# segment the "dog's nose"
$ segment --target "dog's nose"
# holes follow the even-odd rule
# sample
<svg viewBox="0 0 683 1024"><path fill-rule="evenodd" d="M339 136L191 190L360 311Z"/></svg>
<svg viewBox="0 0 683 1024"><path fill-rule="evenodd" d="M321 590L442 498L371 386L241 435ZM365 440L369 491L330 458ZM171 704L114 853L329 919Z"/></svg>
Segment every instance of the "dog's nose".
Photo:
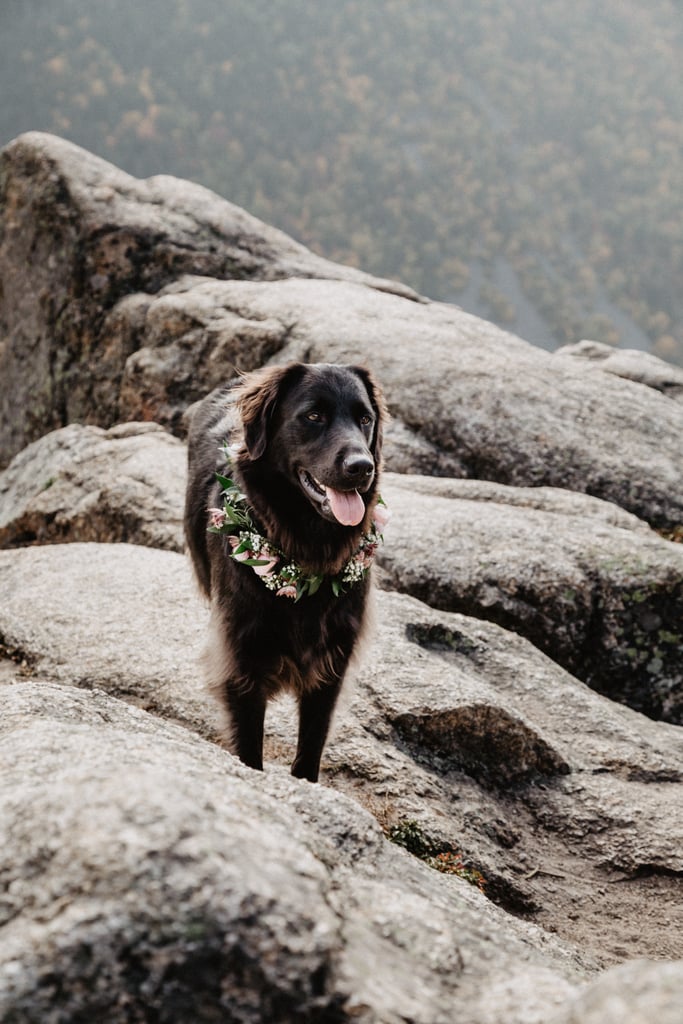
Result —
<svg viewBox="0 0 683 1024"><path fill-rule="evenodd" d="M343 469L344 473L348 479L356 483L361 483L371 477L374 471L374 462L369 456L361 454L356 454L345 457L343 464Z"/></svg>

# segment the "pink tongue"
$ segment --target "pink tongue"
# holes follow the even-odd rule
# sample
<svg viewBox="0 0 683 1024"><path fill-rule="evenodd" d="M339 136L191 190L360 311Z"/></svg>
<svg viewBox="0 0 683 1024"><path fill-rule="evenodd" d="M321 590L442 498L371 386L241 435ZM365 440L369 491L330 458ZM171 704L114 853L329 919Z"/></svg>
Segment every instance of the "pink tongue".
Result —
<svg viewBox="0 0 683 1024"><path fill-rule="evenodd" d="M359 524L365 515L365 505L357 491L343 492L326 487L326 493L334 516L341 524L349 526Z"/></svg>

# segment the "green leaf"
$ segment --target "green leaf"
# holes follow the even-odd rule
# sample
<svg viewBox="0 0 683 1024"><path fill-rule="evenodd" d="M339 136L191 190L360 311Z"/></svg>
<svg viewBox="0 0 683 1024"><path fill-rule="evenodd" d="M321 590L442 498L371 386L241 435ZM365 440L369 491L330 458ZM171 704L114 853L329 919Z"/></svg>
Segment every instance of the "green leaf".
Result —
<svg viewBox="0 0 683 1024"><path fill-rule="evenodd" d="M307 582L308 588L308 592L309 596L313 596L319 589L322 584L324 579L323 575L318 574L309 578Z"/></svg>
<svg viewBox="0 0 683 1024"><path fill-rule="evenodd" d="M336 597L339 597L342 591L342 587L341 583L338 579L334 578L330 580L330 581L333 592Z"/></svg>
<svg viewBox="0 0 683 1024"><path fill-rule="evenodd" d="M232 480L216 472L215 475L217 480L223 489L224 490L229 490L234 488L235 486Z"/></svg>
<svg viewBox="0 0 683 1024"><path fill-rule="evenodd" d="M223 509L227 520L230 524L240 526L249 526L249 519L244 515L227 504L225 504Z"/></svg>

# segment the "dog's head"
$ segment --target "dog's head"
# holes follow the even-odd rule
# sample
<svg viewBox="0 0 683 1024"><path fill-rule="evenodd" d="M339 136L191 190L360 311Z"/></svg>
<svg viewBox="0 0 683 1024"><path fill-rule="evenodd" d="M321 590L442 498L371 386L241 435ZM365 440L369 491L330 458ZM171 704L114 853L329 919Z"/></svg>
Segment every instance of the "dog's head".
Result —
<svg viewBox="0 0 683 1024"><path fill-rule="evenodd" d="M296 486L323 518L348 526L356 526L364 519L367 504L375 491L381 456L382 430L386 409L381 390L368 370L359 366L293 363L283 367L268 367L247 375L237 392L237 406L241 417L246 454L251 463L261 462Z"/></svg>

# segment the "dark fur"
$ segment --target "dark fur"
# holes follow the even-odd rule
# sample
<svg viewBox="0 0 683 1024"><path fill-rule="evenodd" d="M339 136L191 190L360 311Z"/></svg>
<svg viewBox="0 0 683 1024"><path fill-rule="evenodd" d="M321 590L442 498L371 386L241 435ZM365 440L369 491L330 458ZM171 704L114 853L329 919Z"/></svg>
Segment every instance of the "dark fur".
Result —
<svg viewBox="0 0 683 1024"><path fill-rule="evenodd" d="M261 770L266 701L286 687L295 693L299 706L299 735L292 775L317 781L321 755L344 676L363 627L369 590L367 577L336 598L327 580L314 596L304 596L297 602L271 593L250 568L231 560L226 536L207 533L207 508L220 505L220 489L214 471L227 472L219 447L226 439L239 442L230 475L246 494L260 529L270 542L313 573L335 574L354 553L370 524L376 500L385 407L381 392L368 371L362 367L298 363L268 368L245 376L239 386L204 399L192 418L189 441L189 474L184 527L197 578L212 607L211 639L207 653L210 683L221 697L228 715L230 747L245 764ZM302 466L326 485L339 490L359 489L366 507L364 521L352 528L326 518L305 493L296 472Z"/></svg>

